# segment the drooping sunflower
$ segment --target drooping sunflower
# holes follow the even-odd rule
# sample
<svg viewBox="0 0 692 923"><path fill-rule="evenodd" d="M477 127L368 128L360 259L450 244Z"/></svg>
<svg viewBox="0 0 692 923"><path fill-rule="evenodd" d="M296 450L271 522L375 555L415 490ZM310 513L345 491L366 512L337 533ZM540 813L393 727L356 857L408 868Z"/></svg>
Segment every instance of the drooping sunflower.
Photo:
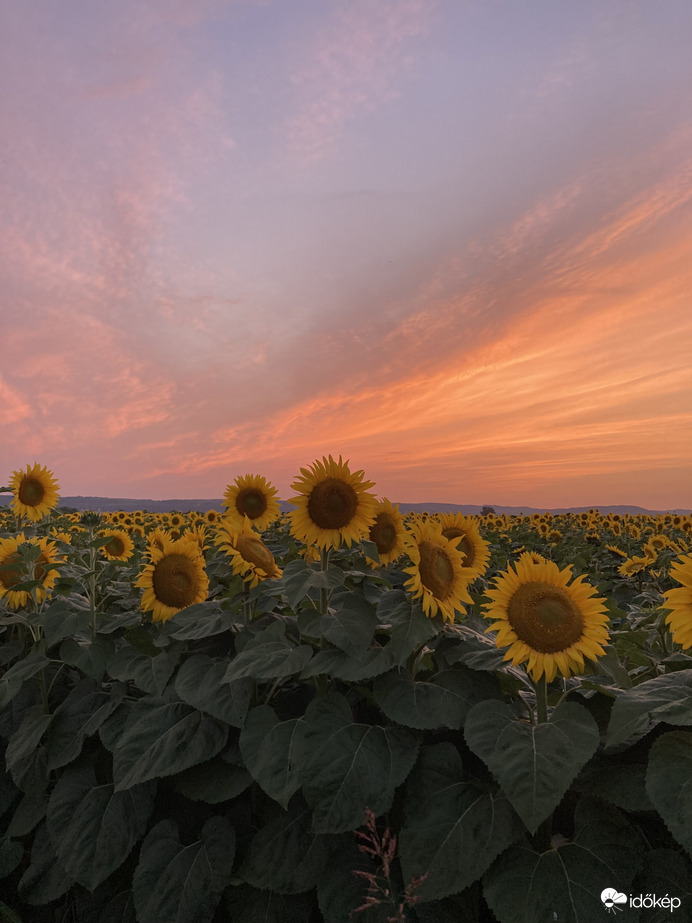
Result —
<svg viewBox="0 0 692 923"><path fill-rule="evenodd" d="M280 508L276 499L278 492L263 476L248 474L237 477L232 485L228 485L224 494L225 518L234 529L242 529L244 516L247 516L256 530L263 531L280 516Z"/></svg>
<svg viewBox="0 0 692 923"><path fill-rule="evenodd" d="M101 546L101 551L108 560L115 560L123 562L129 560L134 551L134 544L128 533L122 530L114 529L104 529L99 534L104 537L109 537L109 542Z"/></svg>
<svg viewBox="0 0 692 923"><path fill-rule="evenodd" d="M314 544L321 548L338 548L343 541L348 546L366 536L374 520L377 503L376 498L367 490L374 486L373 482L363 480L365 472L361 470L351 473L347 461L343 462L340 455L337 463L331 455L315 462L309 469L301 468L301 476L290 487L298 492L298 496L291 497L289 501L298 507L289 513L292 535L302 542Z"/></svg>
<svg viewBox="0 0 692 923"><path fill-rule="evenodd" d="M5 597L9 608L16 609L26 606L31 594L28 590L18 590L12 589L32 577L25 565L21 551L23 546L31 545L40 547L40 552L33 565L33 579L42 581L35 589L37 603L42 602L52 590L59 575L58 570L50 566L62 560L56 552L56 544L45 538L26 538L23 532L14 536L0 540L0 598Z"/></svg>
<svg viewBox="0 0 692 923"><path fill-rule="evenodd" d="M474 518L460 513L440 514L439 519L444 537L453 541L463 557L464 575L468 582L472 582L475 578L484 574L490 559L490 551L489 544L480 536L478 523Z"/></svg>
<svg viewBox="0 0 692 923"><path fill-rule="evenodd" d="M241 576L251 589L261 581L267 579L275 579L281 577L282 571L276 564L273 555L270 550L262 541L258 533L254 531L249 519L245 517L242 527L234 530L230 525L225 525L219 529L214 542L230 557L233 573Z"/></svg>
<svg viewBox="0 0 692 923"><path fill-rule="evenodd" d="M544 674L548 682L552 681L558 671L565 677L584 670L584 657L595 660L604 654L603 646L608 640L608 617L604 598L594 597L596 589L587 583L583 575L575 578L571 584L572 566L560 570L553 561L537 563L524 559L495 578L495 587L485 592L493 602L485 607L484 616L493 621L486 632L497 631L496 642L498 647L509 647L503 659L510 660L514 666L525 662L535 682Z"/></svg>
<svg viewBox="0 0 692 923"><path fill-rule="evenodd" d="M670 574L681 586L669 590L663 593L664 602L663 607L671 612L665 620L671 632L674 642L680 644L684 648L692 648L692 555L686 555L673 563L670 570Z"/></svg>
<svg viewBox="0 0 692 923"><path fill-rule="evenodd" d="M403 570L413 576L403 585L415 598L420 599L425 614L430 618L435 617L439 611L444 620L454 622L455 612L461 610L461 603L473 604L467 590L468 579L464 576L463 558L454 541L444 537L439 522L422 520L409 525L404 541L404 547L413 565Z"/></svg>
<svg viewBox="0 0 692 923"><path fill-rule="evenodd" d="M26 471L19 470L13 472L9 485L15 495L10 505L16 515L26 517L33 522L37 522L50 513L58 504L58 494L59 486L52 472L44 466L34 462L33 466L26 465Z"/></svg>
<svg viewBox="0 0 692 923"><path fill-rule="evenodd" d="M405 526L397 504L392 504L387 498L383 498L377 505L375 509L375 519L369 530L368 538L377 546L380 566L391 563L399 558L404 551L404 539L406 532ZM366 557L367 562L373 567L379 566L376 561Z"/></svg>
<svg viewBox="0 0 692 923"><path fill-rule="evenodd" d="M146 564L134 585L144 590L140 604L143 611L151 611L153 621L166 621L182 609L193 604L203 602L207 599L209 583L204 564L204 559L195 540L185 539L173 540L165 536L161 541L162 547L149 546L150 563Z"/></svg>

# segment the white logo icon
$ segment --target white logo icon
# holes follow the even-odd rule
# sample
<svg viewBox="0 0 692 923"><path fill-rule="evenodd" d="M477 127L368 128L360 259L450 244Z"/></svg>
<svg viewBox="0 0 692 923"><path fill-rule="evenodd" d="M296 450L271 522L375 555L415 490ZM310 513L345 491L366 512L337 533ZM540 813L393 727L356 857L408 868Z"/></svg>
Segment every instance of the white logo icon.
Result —
<svg viewBox="0 0 692 923"><path fill-rule="evenodd" d="M617 905L622 904L626 904L628 899L626 895L612 888L605 888L601 894L601 899L606 908L609 913L612 912L620 911L623 909Z"/></svg>

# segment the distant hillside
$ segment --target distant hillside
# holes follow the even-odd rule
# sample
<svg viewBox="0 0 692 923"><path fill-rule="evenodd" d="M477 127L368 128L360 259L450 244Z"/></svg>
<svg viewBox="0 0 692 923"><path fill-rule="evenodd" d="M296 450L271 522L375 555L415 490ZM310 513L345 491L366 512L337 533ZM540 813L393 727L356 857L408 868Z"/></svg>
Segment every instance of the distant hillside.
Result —
<svg viewBox="0 0 692 923"><path fill-rule="evenodd" d="M73 496L60 497L60 506L80 510L90 509L99 512L113 512L121 510L128 512L139 510L155 513L176 511L181 512L214 510L222 512L224 508L222 499L176 499L162 500ZM576 514L587 511L591 508L598 509L602 513L614 513L636 515L653 515L666 512L684 514L692 512L688 509L662 510L650 510L637 506L617 505L611 506L559 508L553 509L486 504L492 507L497 514L516 515L525 515L548 512L553 514L568 513ZM398 507L402 513L415 512L458 512L469 515L480 514L483 507L479 505L467 505L431 502L427 503L408 503L401 502ZM0 505L8 504L12 498L12 494L0 494ZM280 508L285 512L294 507L285 501L280 501Z"/></svg>

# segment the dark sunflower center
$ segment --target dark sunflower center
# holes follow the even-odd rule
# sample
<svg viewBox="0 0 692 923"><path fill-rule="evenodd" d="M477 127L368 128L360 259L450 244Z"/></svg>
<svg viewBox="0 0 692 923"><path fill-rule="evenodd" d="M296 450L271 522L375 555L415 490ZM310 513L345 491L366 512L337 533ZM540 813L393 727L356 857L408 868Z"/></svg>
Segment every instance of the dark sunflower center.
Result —
<svg viewBox="0 0 692 923"><path fill-rule="evenodd" d="M184 555L178 554L169 554L160 561L155 567L152 578L153 589L157 600L165 605L180 609L190 605L195 599L199 589L199 577L194 562Z"/></svg>
<svg viewBox="0 0 692 923"><path fill-rule="evenodd" d="M247 515L250 520L258 518L267 510L267 501L263 492L255 488L245 488L239 491L235 502L236 508L241 515Z"/></svg>
<svg viewBox="0 0 692 923"><path fill-rule="evenodd" d="M394 547L396 543L397 534L395 526L388 513L384 512L377 515L376 520L370 530L370 538L377 546L379 554L385 554L391 551Z"/></svg>
<svg viewBox="0 0 692 923"><path fill-rule="evenodd" d="M275 562L272 554L266 546L256 537L245 533L241 533L235 543L236 548L246 562L253 564L261 568L268 574L274 571Z"/></svg>
<svg viewBox="0 0 692 923"><path fill-rule="evenodd" d="M117 536L112 536L107 544L104 546L104 550L109 554L113 556L119 556L123 554L125 550L123 539Z"/></svg>
<svg viewBox="0 0 692 923"><path fill-rule="evenodd" d="M349 524L355 516L358 506L358 495L352 486L344 481L337 478L327 478L314 486L312 490L307 505L308 513L313 523L321 529L338 529L343 528Z"/></svg>
<svg viewBox="0 0 692 923"><path fill-rule="evenodd" d="M44 486L40 480L30 476L23 478L19 485L18 498L20 502L27 506L32 507L40 505L45 496L45 490Z"/></svg>
<svg viewBox="0 0 692 923"><path fill-rule="evenodd" d="M420 557L419 573L422 584L433 593L437 599L444 600L452 592L454 581L454 568L448 552L442 547L424 539L419 545Z"/></svg>
<svg viewBox="0 0 692 923"><path fill-rule="evenodd" d="M549 654L565 650L579 640L584 630L584 620L581 612L564 588L536 581L523 584L515 591L508 605L508 620L520 640L536 651Z"/></svg>
<svg viewBox="0 0 692 923"><path fill-rule="evenodd" d="M461 541L456 542L457 549L462 553L464 566L471 566L474 559L474 548L473 544L469 539L464 530L454 527L450 527L442 530L443 537L453 541L461 536Z"/></svg>

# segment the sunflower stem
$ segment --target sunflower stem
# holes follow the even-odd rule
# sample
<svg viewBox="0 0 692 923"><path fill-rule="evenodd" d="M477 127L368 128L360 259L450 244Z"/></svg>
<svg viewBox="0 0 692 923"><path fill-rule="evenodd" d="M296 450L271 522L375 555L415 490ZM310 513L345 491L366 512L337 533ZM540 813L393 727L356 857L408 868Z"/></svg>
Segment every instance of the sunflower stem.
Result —
<svg viewBox="0 0 692 923"><path fill-rule="evenodd" d="M545 674L542 674L538 680L534 682L536 694L537 722L538 724L546 722L548 718L547 709L547 684Z"/></svg>
<svg viewBox="0 0 692 923"><path fill-rule="evenodd" d="M329 596L327 587L320 587L320 613L325 616L328 612ZM320 566L321 572L325 572L328 570L329 554L329 548L321 547Z"/></svg>

